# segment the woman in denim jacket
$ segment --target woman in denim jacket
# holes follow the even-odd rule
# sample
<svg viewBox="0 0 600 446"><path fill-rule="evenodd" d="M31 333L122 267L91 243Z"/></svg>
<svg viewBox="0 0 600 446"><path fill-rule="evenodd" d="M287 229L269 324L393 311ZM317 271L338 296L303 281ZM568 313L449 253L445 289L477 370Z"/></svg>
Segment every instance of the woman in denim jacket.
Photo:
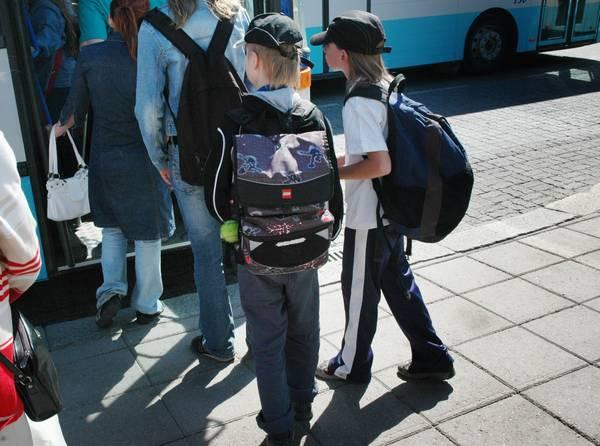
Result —
<svg viewBox="0 0 600 446"><path fill-rule="evenodd" d="M194 256L194 277L200 304L200 327L203 335L193 340L192 346L199 353L219 361L228 362L234 359L232 310L226 287L222 263L222 249L218 224L210 215L205 204L203 188L186 183L182 180L180 172L178 147L167 142L177 135L174 118L171 112L178 110L180 92L187 63L185 56L178 50L160 33L148 23L144 22L140 29L139 38L136 114L150 158L166 183L172 185L183 219ZM242 39L249 24L248 14L237 0L170 0L160 10L166 14L204 49L207 49L219 18L233 19L234 29L225 54L243 80L244 77L244 48L234 48L233 44ZM168 105L163 92L168 81Z"/></svg>
<svg viewBox="0 0 600 446"><path fill-rule="evenodd" d="M135 240L135 259L136 281L131 300L137 314L137 323L144 324L155 321L162 310L161 297L163 290L160 259L162 238L172 235L174 228L172 206L169 191L149 159L134 112L136 80L136 53L138 24L141 17L148 9L148 0L113 0L111 4L110 23L113 30L106 41L85 47L81 50L70 93L61 115L62 126L57 129L57 135L63 134L67 128L84 118L90 104L94 112L89 171L89 191L92 216L95 224L103 228L102 259L103 284L96 291L97 305L96 323L101 327L109 326L121 305L121 298L127 294L126 254L128 240Z"/></svg>

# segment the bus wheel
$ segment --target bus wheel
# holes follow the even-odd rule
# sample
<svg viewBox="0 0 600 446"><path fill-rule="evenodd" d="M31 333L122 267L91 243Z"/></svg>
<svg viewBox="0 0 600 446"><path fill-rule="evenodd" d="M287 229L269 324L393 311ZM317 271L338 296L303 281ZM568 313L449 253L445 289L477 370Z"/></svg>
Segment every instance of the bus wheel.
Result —
<svg viewBox="0 0 600 446"><path fill-rule="evenodd" d="M484 18L474 24L466 39L464 66L466 72L474 74L480 74L492 72L502 66L511 50L510 34L506 26L500 18L492 17Z"/></svg>

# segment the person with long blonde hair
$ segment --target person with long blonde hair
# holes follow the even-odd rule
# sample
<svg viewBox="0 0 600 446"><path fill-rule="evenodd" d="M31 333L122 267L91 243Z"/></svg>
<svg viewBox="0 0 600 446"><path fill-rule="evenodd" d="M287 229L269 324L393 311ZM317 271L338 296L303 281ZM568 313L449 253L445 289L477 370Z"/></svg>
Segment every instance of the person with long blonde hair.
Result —
<svg viewBox="0 0 600 446"><path fill-rule="evenodd" d="M218 224L210 215L205 202L203 187L191 184L182 179L180 164L180 153L177 136L176 120L184 76L188 62L185 56L160 32L145 20L140 29L139 36L136 113L147 150L153 163L165 182L173 188L194 256L194 278L199 299L200 311L199 323L202 334L192 340L192 348L199 354L220 362L230 362L234 360L233 314L223 271L223 256ZM219 20L233 22L233 30L224 55L230 61L240 78L244 79L244 52L242 47L234 47L235 43L243 38L249 23L248 15L238 0L169 0L167 5L158 9L169 16L176 26L194 40L203 50L207 50Z"/></svg>
<svg viewBox="0 0 600 446"><path fill-rule="evenodd" d="M403 237L396 225L382 217L384 228L378 228L378 198L371 181L391 173L392 165L387 146L388 124L386 100L378 100L361 96L357 87L372 87L386 97L392 76L388 73L381 54L392 50L385 46L385 31L378 16L362 11L348 11L332 21L327 30L311 37L312 45L324 45L325 57L330 68L341 71L347 79L347 95L342 113L346 143L346 154L338 159L340 179L346 179L346 226L344 238L342 277L342 292L346 314L345 330L340 351L336 356L320 364L316 376L325 380L339 380L366 383L370 381L373 356L371 344L376 330L378 307L382 290L397 323L411 344L412 362L398 367L397 375L403 379L424 379L445 380L454 377L453 359L447 348L437 335L405 255L403 245Z"/></svg>

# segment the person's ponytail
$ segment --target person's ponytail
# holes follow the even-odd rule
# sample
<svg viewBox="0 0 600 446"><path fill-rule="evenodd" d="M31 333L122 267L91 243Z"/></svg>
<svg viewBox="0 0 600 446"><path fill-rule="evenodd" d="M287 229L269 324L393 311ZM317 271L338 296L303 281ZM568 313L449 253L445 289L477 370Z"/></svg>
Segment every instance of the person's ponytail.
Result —
<svg viewBox="0 0 600 446"><path fill-rule="evenodd" d="M136 60L137 50L137 39L139 24L143 15L149 10L149 4L148 0L114 0L111 2L110 15L112 20L117 31L121 33L125 41L132 59Z"/></svg>

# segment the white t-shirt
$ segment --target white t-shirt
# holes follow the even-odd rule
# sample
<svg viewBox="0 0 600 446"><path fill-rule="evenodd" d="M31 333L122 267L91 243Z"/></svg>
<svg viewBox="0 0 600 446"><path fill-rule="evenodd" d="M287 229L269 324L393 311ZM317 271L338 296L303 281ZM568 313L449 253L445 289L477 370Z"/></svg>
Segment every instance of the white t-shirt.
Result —
<svg viewBox="0 0 600 446"><path fill-rule="evenodd" d="M388 151L386 140L388 135L387 108L383 103L376 100L360 97L352 97L345 104L342 113L346 145L345 165L348 166L363 161L363 156L371 152ZM377 227L376 209L378 200L372 184L372 180L345 180L346 226L351 229L372 229ZM384 224L388 223L384 219Z"/></svg>

